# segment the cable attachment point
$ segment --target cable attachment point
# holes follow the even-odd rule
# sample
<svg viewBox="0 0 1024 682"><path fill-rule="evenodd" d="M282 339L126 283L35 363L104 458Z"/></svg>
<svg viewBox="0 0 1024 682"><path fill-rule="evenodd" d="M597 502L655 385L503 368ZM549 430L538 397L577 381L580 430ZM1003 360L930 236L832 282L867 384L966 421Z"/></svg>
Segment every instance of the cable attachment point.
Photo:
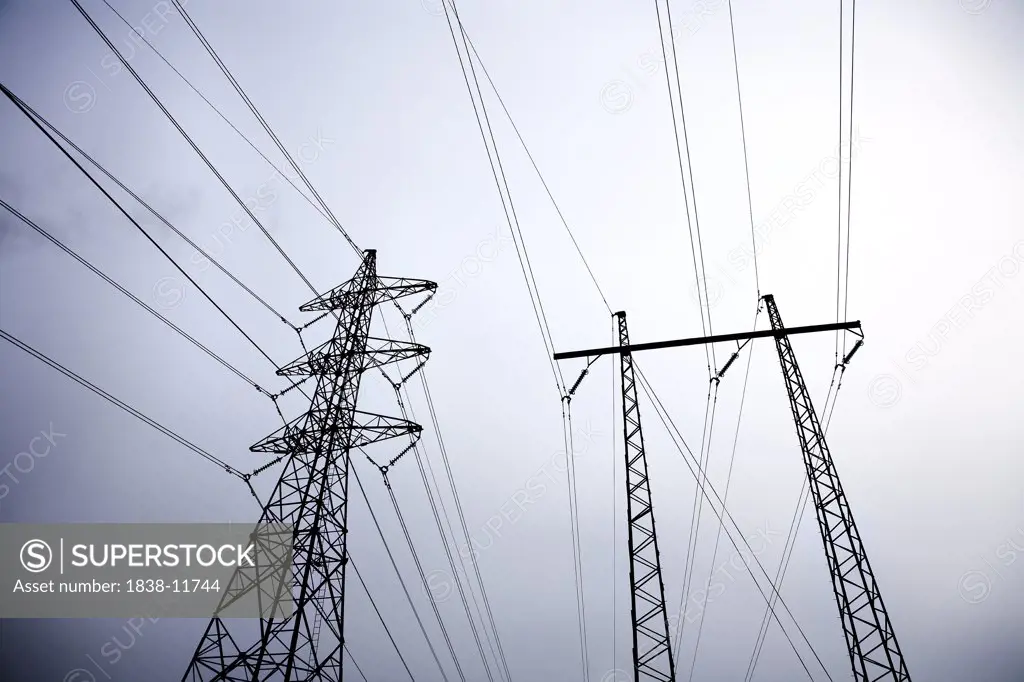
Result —
<svg viewBox="0 0 1024 682"><path fill-rule="evenodd" d="M720 381L724 376L729 367L730 367L739 356L739 350L736 350L730 357L725 364L714 378L714 381Z"/></svg>
<svg viewBox="0 0 1024 682"><path fill-rule="evenodd" d="M574 395L579 386L584 378L589 374L589 370L585 368L569 391L567 397Z"/></svg>
<svg viewBox="0 0 1024 682"><path fill-rule="evenodd" d="M576 381L570 389L567 395L563 396L563 401L570 401L572 396L574 395L585 377L589 374L589 369L600 356L595 356L590 358L587 364Z"/></svg>
<svg viewBox="0 0 1024 682"><path fill-rule="evenodd" d="M415 314L427 304L433 297L435 292L433 290L425 299L412 309L410 313L406 317L410 317Z"/></svg>
<svg viewBox="0 0 1024 682"><path fill-rule="evenodd" d="M863 339L859 339L855 344L851 350L844 358L841 364L845 367L850 361L853 356L859 349L863 344Z"/></svg>
<svg viewBox="0 0 1024 682"><path fill-rule="evenodd" d="M283 456L280 456L257 468L250 473L245 475L245 481L252 477L254 477L265 471L283 459Z"/></svg>
<svg viewBox="0 0 1024 682"><path fill-rule="evenodd" d="M417 434L409 444L391 460L387 464L384 468L387 469L391 467L401 459L402 457L416 446L421 434Z"/></svg>

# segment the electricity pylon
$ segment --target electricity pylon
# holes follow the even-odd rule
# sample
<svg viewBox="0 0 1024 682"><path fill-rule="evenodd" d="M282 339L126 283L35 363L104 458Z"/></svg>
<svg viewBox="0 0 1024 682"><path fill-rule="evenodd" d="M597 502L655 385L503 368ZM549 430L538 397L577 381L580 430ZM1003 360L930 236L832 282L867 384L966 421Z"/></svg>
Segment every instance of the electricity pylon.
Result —
<svg viewBox="0 0 1024 682"><path fill-rule="evenodd" d="M857 682L892 681L909 681L910 677L857 528L788 337L772 295L764 295L764 299L775 336L776 345L814 502L816 514L852 665L854 678Z"/></svg>
<svg viewBox="0 0 1024 682"><path fill-rule="evenodd" d="M304 312L337 311L337 325L332 339L276 372L283 376L316 376L316 388L307 412L250 448L255 452L281 453L286 464L260 518L260 525L293 527L291 575L286 587L290 588L295 607L291 616L260 620L257 642L248 645L244 626L215 617L211 619L182 681L338 681L342 680L348 485L350 450L398 436L419 434L421 426L405 420L355 410L362 373L369 369L428 354L426 346L368 336L372 314L376 305L414 294L435 292L435 282L377 276L375 250L367 250L354 278L299 308ZM226 592L234 598L259 587L251 574L236 570ZM321 634L327 634L327 642L319 641Z"/></svg>
<svg viewBox="0 0 1024 682"><path fill-rule="evenodd" d="M633 603L635 679L672 679L673 672L670 654L667 659L668 672L650 674L645 667L646 660L638 654L637 638L640 634L651 644L650 655L663 661L660 630L641 630L644 615L638 619L636 609L638 596L654 609L647 614L652 618L664 604L652 513L649 528L641 528L640 549L653 549L653 560L639 561L633 535L636 521L650 512L650 498L638 411L631 418L627 403L635 412L636 396L632 374L632 354L641 351L770 337L775 339L811 490L856 682L910 682L910 677L835 468L789 340L792 335L849 329L860 335L860 321L784 328L773 296L763 296L773 329L768 330L651 342L629 345L624 314L619 312L620 346L554 353L555 361L613 354L621 355L622 365L629 505L637 501L640 506L637 517L630 506L630 544ZM659 595L638 588L644 583L651 581L656 575L659 583ZM645 571L638 581L633 573L636 565ZM860 346L859 342L844 360L845 364ZM643 463L642 469L633 470L634 463Z"/></svg>
<svg viewBox="0 0 1024 682"><path fill-rule="evenodd" d="M667 613L643 436L631 352L621 352L620 357L622 392L623 428L625 449L627 508L633 638L634 681L653 680L660 682L675 682L675 672L670 643ZM630 346L625 312L620 311L615 314L618 320L619 340L620 348Z"/></svg>

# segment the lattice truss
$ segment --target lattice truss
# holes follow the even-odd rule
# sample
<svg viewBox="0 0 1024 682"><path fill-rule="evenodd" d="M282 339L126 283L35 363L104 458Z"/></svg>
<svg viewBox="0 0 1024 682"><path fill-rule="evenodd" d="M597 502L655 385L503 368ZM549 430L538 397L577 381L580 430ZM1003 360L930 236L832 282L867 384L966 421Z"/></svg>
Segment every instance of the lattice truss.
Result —
<svg viewBox="0 0 1024 682"><path fill-rule="evenodd" d="M182 681L338 681L342 680L348 487L351 450L399 436L419 437L420 425L403 419L358 411L356 407L362 373L405 360L418 361L415 372L426 361L430 349L419 344L369 337L370 322L377 305L420 294L432 297L437 285L428 281L377 276L375 250L366 250L361 265L352 279L300 307L303 312L331 311L338 319L332 339L277 371L282 376L316 376L316 387L307 412L251 447L251 451L282 454L285 466L260 516L259 527L291 528L290 580L267 580L267 572L281 556L281 538L271 533L256 539L256 568L235 571L218 612L226 615L233 603L243 595L276 584L290 587L294 608L289 612L277 608L280 595L259 593L260 600L271 599L272 616L260 621L258 638L251 623L231 621L219 615L211 619Z"/></svg>

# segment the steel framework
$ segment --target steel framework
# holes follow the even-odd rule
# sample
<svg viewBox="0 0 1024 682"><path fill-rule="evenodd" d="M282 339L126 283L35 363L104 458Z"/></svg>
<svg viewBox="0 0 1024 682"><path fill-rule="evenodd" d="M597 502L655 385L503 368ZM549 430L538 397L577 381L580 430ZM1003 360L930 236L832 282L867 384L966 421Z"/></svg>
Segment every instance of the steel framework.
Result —
<svg viewBox="0 0 1024 682"><path fill-rule="evenodd" d="M292 562L289 582L295 609L289 616L260 620L257 642L246 645L244 627L218 617L211 618L182 681L338 681L342 680L348 484L351 449L403 435L420 433L422 427L409 421L355 410L361 377L364 371L402 360L426 355L430 350L417 344L369 337L370 322L376 305L409 295L435 292L435 282L377 276L375 250L367 250L354 278L300 307L303 312L336 311L337 325L331 340L279 370L278 375L316 375L316 388L308 411L250 448L255 452L281 453L286 465L260 516L260 525L292 527ZM235 571L224 599L231 600L259 586L252 573Z"/></svg>
<svg viewBox="0 0 1024 682"><path fill-rule="evenodd" d="M626 486L633 637L634 681L653 680L660 682L675 682L675 672L670 643L667 613L644 443L635 380L632 353L620 352L622 391L623 430L625 446ZM625 312L615 312L618 322L620 348L630 346Z"/></svg>
<svg viewBox="0 0 1024 682"><path fill-rule="evenodd" d="M881 680L909 681L910 677L844 492L783 323L772 295L764 295L764 299L770 319L784 379L810 485L814 505L853 670L856 682L872 682Z"/></svg>

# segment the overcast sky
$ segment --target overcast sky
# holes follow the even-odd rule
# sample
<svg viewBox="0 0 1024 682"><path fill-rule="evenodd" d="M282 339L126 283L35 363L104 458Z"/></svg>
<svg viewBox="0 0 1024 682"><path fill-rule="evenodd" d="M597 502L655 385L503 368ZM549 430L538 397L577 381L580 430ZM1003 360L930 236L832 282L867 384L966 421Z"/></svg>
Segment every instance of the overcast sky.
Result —
<svg viewBox="0 0 1024 682"><path fill-rule="evenodd" d="M761 293L773 293L787 326L835 321L838 158L853 156L848 318L862 321L866 340L845 374L827 438L913 678L1010 682L1024 669L1024 436L1021 362L1024 242L1018 199L1024 175L1022 11L1012 0L926 0L857 3L853 142L839 138L839 3L738 1L733 5ZM376 248L381 275L434 279L440 286L436 304L421 310L416 337L434 350L426 369L445 444L513 680L582 680L560 402L440 0L370 3L191 1L186 8L361 249ZM701 320L654 5L616 0L512 3L462 0L461 18L613 310L626 310L633 342L701 335ZM0 79L296 325L314 318L297 310L313 295L73 7L63 0L0 0ZM0 214L0 327L245 472L269 459L247 448L281 426L271 402L6 212ZM260 510L240 481L4 342L0 464L17 479L0 500L0 523L253 521ZM9 101L0 102L0 196L259 383L275 391L287 386L268 363ZM728 8L723 1L672 4L713 329L717 333L748 330L754 318L756 291ZM590 681L618 681L631 664L621 428L610 357L593 365L572 403ZM359 260L340 235L98 0L81 1L242 198L264 197L256 216L318 289L327 290L352 276ZM0 642L0 674L6 680L178 680L206 621L148 621L134 633L120 620L5 621ZM727 506L764 567L774 575L805 474L773 344L754 342ZM557 351L612 345L612 320L497 100L487 91L487 107ZM712 563L718 520L703 509L692 582L726 585L708 604L695 667L696 623L686 625L678 672L696 680L742 679L766 605L725 536ZM696 484L649 402L641 400L669 615L678 621ZM151 0L110 1L279 167L283 159L178 14ZM809 515L802 523L782 594L834 681L851 675L817 527ZM468 680L485 678L413 459L404 459L390 477ZM115 187L124 206L280 366L303 353L294 333ZM360 495L352 493L349 548L417 680L441 679ZM708 389L706 354L698 347L646 352L637 358L691 448L699 449ZM362 590L350 574L346 619L348 645L368 680L402 679L405 672ZM379 474L360 459L355 466L450 680L456 677ZM707 470L717 491L724 493L748 357L746 352L721 382ZM836 362L834 334L793 337L794 348L820 414ZM771 626L755 679L790 680L806 676L777 625ZM363 408L400 414L382 381L366 381ZM421 451L440 478L445 472L431 428ZM19 457L42 431L54 441L46 456ZM429 421L422 390L413 382L410 405L420 422ZM289 419L305 409L293 391L281 405ZM328 338L323 322L306 333L307 346ZM566 361L565 381L573 382L585 363ZM264 495L280 468L256 479ZM716 349L719 367L733 348Z"/></svg>

